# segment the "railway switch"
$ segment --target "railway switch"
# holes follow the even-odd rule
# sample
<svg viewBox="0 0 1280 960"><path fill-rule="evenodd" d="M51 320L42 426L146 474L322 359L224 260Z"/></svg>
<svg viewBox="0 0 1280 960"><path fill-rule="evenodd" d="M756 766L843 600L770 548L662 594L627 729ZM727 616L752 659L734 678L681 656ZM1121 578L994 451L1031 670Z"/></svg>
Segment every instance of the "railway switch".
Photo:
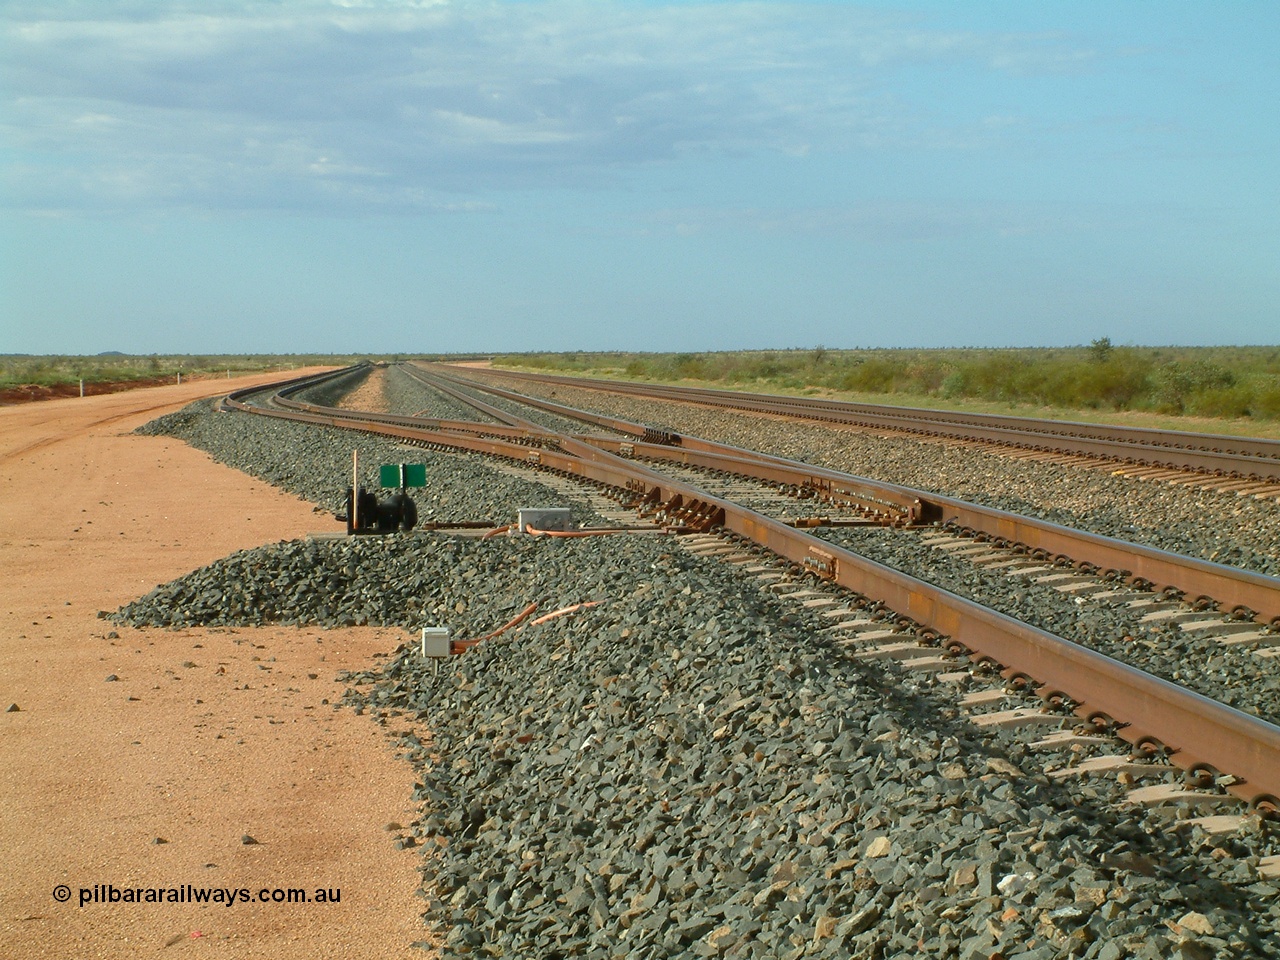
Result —
<svg viewBox="0 0 1280 960"><path fill-rule="evenodd" d="M348 534L388 534L398 530L407 532L416 525L418 518L416 505L408 493L406 488L426 486L425 464L391 464L380 467L380 480L383 488L399 488L381 500L373 493L361 487L357 489L350 487L346 490L345 502L346 514L337 518L346 522Z"/></svg>
<svg viewBox="0 0 1280 960"><path fill-rule="evenodd" d="M353 514L353 488L347 488L345 499L346 513L336 518L347 523L347 534L386 534L398 531L409 531L416 525L418 517L415 503L404 490L399 490L380 500L374 493L361 487L358 492L358 510Z"/></svg>

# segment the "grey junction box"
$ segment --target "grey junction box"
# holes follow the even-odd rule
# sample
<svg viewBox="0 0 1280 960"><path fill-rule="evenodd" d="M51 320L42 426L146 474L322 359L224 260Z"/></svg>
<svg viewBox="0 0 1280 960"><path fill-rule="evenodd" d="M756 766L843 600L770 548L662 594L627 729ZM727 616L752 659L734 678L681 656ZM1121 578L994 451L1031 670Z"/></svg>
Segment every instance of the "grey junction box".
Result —
<svg viewBox="0 0 1280 960"><path fill-rule="evenodd" d="M547 508L518 508L518 529L522 533L528 525L537 530L562 532L574 530L569 508L561 507L551 507Z"/></svg>
<svg viewBox="0 0 1280 960"><path fill-rule="evenodd" d="M432 658L448 658L451 652L450 630L446 627L423 627L422 632L422 656Z"/></svg>

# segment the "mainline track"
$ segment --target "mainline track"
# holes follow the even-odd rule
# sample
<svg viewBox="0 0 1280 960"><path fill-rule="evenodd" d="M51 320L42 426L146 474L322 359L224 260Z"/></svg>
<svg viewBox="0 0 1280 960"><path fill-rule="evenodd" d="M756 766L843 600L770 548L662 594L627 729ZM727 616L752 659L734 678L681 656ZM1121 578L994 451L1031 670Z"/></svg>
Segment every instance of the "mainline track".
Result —
<svg viewBox="0 0 1280 960"><path fill-rule="evenodd" d="M962 503L811 467L656 431L620 420L595 424L613 431L614 436L559 434L479 400L433 372L427 381L505 422L490 424L363 413L304 403L292 397L318 381L291 381L278 386L268 407L248 403L250 391L231 395L223 404L230 409L367 431L417 443L504 457L610 489L643 514L676 528L700 531L715 530L759 545L815 577L888 607L920 636L972 661L997 664L1002 675L1053 703L1065 705L1098 729L1110 729L1140 752L1167 751L1173 763L1187 771L1218 771L1220 786L1257 808L1280 809L1280 728L896 570L639 463L634 457L651 455L742 470L750 467L780 483L806 484L818 495L840 500L886 523L917 525L949 521L989 537L1024 544L1034 536L1076 534L1072 553L1045 550L1047 556L1065 556L1137 582L1162 583L1166 576L1150 577L1156 563L1168 565L1176 577L1214 577L1196 598L1207 604L1210 597L1230 610L1280 618L1280 581L1215 565L1139 547L1031 521L989 510L990 531L950 516ZM1115 552L1117 563L1081 559L1084 548ZM547 411L567 417L571 407ZM1229 583L1245 582L1239 594Z"/></svg>
<svg viewBox="0 0 1280 960"><path fill-rule="evenodd" d="M792 418L975 442L980 441L1033 451L1102 459L1106 462L1181 470L1259 481L1280 481L1280 440L1114 426L1076 422L864 404L713 389L646 384L467 367L466 376L505 379L602 391L648 399L662 399L758 414L765 413Z"/></svg>

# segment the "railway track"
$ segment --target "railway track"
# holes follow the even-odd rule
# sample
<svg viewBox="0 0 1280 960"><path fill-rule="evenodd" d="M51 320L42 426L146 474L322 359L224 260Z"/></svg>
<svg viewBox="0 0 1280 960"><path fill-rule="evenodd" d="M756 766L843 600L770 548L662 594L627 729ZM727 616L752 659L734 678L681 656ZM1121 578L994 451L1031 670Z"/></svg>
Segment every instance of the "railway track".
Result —
<svg viewBox="0 0 1280 960"><path fill-rule="evenodd" d="M1275 578L1093 534L921 490L883 483L698 438L661 435L641 424L580 411L549 401L524 396L518 401L562 417L570 417L627 435L629 439L585 438L599 448L620 455L721 471L771 482L825 504L855 505L894 524L941 524L981 541L1024 550L1033 560L1072 565L1082 571L1184 599L1200 609L1217 609L1237 620L1251 620L1280 625L1280 595ZM511 400L518 396L490 386L488 393ZM431 382L442 382L438 374Z"/></svg>
<svg viewBox="0 0 1280 960"><path fill-rule="evenodd" d="M1230 793L1256 810L1273 811L1280 806L1280 728L860 555L840 544L812 535L815 529L871 524L929 534L935 549L969 553L989 564L1021 565L1021 574L1060 579L1056 586L1091 593L1128 593L1129 602L1148 603L1151 614L1217 608L1218 615L1195 614L1201 622L1218 622L1232 637L1259 634L1247 643L1267 644L1280 613L1280 583L1271 578L1137 547L930 495L660 431L498 391L481 400L474 385L433 374L418 373L433 388L482 411L496 423L355 413L294 399L317 381L283 383L264 406L238 394L227 399L227 408L364 430L420 444L487 453L520 468L592 485L640 514L690 535L690 547L761 567L759 572L797 602L828 615L834 630L868 657L896 659L913 668L960 674L967 661L1002 682L1039 696L1049 708L1019 708L981 723L1069 725L1071 715L1084 722L1084 734L1063 731L1058 746L1101 735L1119 737L1141 765L1154 756L1186 770L1192 789L1136 794L1134 802L1206 803ZM591 432L565 434L512 412L517 401L566 422L586 423ZM771 491L774 508L754 509L739 502L749 489L759 503L761 491ZM973 708L997 701L1004 695L995 688L970 694ZM1135 760L1113 753L1094 765L1108 771ZM1192 602L1189 608L1174 604L1176 592ZM714 482L731 487L711 493Z"/></svg>
<svg viewBox="0 0 1280 960"><path fill-rule="evenodd" d="M1280 499L1280 440L1217 435L902 407L885 406L714 389L632 383L468 367L464 375L473 380L500 379L600 391L645 399L658 399L822 423L959 444L1046 463L1093 466L1133 477L1210 488L1263 498Z"/></svg>

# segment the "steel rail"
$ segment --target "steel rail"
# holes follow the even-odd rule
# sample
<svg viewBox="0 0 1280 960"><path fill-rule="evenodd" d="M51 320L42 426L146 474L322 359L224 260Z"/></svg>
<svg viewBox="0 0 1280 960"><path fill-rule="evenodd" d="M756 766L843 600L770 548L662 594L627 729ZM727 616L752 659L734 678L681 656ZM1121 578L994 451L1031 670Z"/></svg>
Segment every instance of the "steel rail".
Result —
<svg viewBox="0 0 1280 960"><path fill-rule="evenodd" d="M479 384L472 380L456 375L453 367L438 363L430 364L428 369L409 361L401 368L422 384L448 392L450 396L488 411L495 409L487 405L478 405L476 399L449 388L445 384L462 385L568 418L589 422L618 433L639 437L659 437L658 442L679 443L681 439L678 435L629 420L569 406L503 389L489 384Z"/></svg>
<svg viewBox="0 0 1280 960"><path fill-rule="evenodd" d="M386 423L451 433L500 438L533 446L555 439L555 434L546 428L523 420L519 426L509 423L486 423L390 414L379 414L380 419ZM367 412L351 411L290 399L294 394L319 384L322 380L303 377L267 387L246 388L228 395L222 401L225 408L241 410L256 407L248 401L253 396L274 390L268 401L270 407L284 411L295 411L315 415L331 426L342 426L341 420L368 416ZM356 372L362 364L320 376L326 379L333 379ZM306 422L320 422L308 417ZM459 399L468 399L459 394ZM277 391L272 387L283 387Z"/></svg>
<svg viewBox="0 0 1280 960"><path fill-rule="evenodd" d="M1057 436L1082 436L1108 439L1125 438L1147 445L1220 453L1230 453L1280 460L1280 440L1138 427L1125 427L1076 421L1057 420L864 403L663 384L649 384L509 371L491 368L465 368L468 372L484 376L506 377L617 392L633 392L646 396L651 387L668 391L673 396L707 397L714 401L738 399L776 401L798 409L812 410L817 415L833 411L865 413L907 420L929 420L962 424L981 423L997 426L1010 426L1020 431ZM454 364L434 364L459 370Z"/></svg>
<svg viewBox="0 0 1280 960"><path fill-rule="evenodd" d="M1259 808L1280 808L1280 728L1132 667L865 558L762 515L572 437L561 436L562 450L531 451L510 441L389 423L379 416L339 410L322 413L262 408L229 398L227 408L265 416L336 425L409 440L529 460L560 471L633 492L637 501L663 513L686 514L693 511L705 521L760 545L816 576L883 604L940 641L951 638L948 648L976 662L994 662L1007 679L1023 682L1050 701L1065 703L1086 721L1107 727L1140 750L1158 747L1169 751L1171 761L1187 771L1216 770L1228 775L1219 781L1226 790Z"/></svg>
<svg viewBox="0 0 1280 960"><path fill-rule="evenodd" d="M251 397L270 392L270 396L274 397L284 391L290 391L303 389L352 375L372 365L366 362L363 362L319 374L307 375L291 378L271 384L243 388L232 392L221 399L217 404L220 409L237 409L240 404L248 405Z"/></svg>
<svg viewBox="0 0 1280 960"><path fill-rule="evenodd" d="M554 435L554 431L463 392L452 385L454 381L445 382L444 378L432 379L420 375L410 364L404 368L418 381L509 426L532 431L539 431L545 434ZM472 384L464 382L466 386L488 392Z"/></svg>
<svg viewBox="0 0 1280 960"><path fill-rule="evenodd" d="M1280 480L1280 441L1105 425L903 407L894 407L703 388L656 385L467 367L467 376L500 377L734 409L927 435L949 436L961 440L1000 443L1028 450L1099 457L1120 462L1263 480Z"/></svg>
<svg viewBox="0 0 1280 960"><path fill-rule="evenodd" d="M1017 545L1056 562L1068 562L1107 577L1125 580L1158 591L1181 595L1199 607L1215 606L1232 615L1280 625L1280 579L1250 571L1084 531L926 491L886 483L686 435L674 436L669 444L647 443L639 438L652 430L641 424L580 410L557 403L466 380L473 388L567 417L596 422L637 438L629 442L595 437L588 442L619 455L638 455L749 476L803 488L880 513L891 507L900 511L904 523L939 522L1001 544ZM440 380L457 381L450 374L435 368L421 379L441 389Z"/></svg>

